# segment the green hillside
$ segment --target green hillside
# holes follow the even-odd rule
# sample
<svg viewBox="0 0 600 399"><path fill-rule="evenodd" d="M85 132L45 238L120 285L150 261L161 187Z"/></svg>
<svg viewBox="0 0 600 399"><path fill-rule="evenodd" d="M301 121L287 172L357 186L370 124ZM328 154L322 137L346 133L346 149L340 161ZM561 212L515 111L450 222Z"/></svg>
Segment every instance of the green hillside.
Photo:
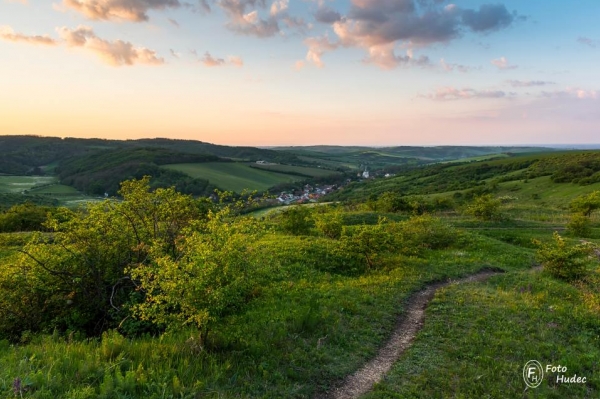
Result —
<svg viewBox="0 0 600 399"><path fill-rule="evenodd" d="M197 179L206 179L212 184L224 190L230 190L238 193L246 189L253 190L264 191L278 184L291 182L305 179L302 176L278 173L259 169L260 168L250 167L247 163L229 162L208 162L206 163L188 163L164 165L163 168L169 170L183 173Z"/></svg>

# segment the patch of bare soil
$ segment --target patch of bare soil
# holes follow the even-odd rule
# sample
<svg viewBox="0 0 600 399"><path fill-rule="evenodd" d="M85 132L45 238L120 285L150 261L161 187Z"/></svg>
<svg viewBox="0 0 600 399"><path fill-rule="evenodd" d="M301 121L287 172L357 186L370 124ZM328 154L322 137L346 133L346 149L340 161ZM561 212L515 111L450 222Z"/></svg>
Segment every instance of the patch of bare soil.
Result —
<svg viewBox="0 0 600 399"><path fill-rule="evenodd" d="M371 390L374 384L380 381L400 356L411 344L418 331L422 328L425 314L425 309L438 289L454 284L482 281L501 272L494 270L483 270L475 274L461 279L431 284L421 291L416 293L409 299L407 310L400 318L389 341L381 348L377 356L356 372L348 377L337 387L328 392L316 395L315 399L347 399L356 398Z"/></svg>

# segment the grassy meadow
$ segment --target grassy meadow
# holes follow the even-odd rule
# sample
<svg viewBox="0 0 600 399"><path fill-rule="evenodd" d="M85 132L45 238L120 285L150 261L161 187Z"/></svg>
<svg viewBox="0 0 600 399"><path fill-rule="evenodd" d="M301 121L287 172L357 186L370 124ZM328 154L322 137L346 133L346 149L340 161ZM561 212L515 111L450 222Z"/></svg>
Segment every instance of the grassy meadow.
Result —
<svg viewBox="0 0 600 399"><path fill-rule="evenodd" d="M298 166L278 164L248 164L253 168L279 173L287 174L310 177L323 177L332 175L340 173L329 169Z"/></svg>
<svg viewBox="0 0 600 399"><path fill-rule="evenodd" d="M20 193L24 191L31 190L37 186L48 185L56 182L56 178L52 176L0 176L0 193Z"/></svg>
<svg viewBox="0 0 600 399"><path fill-rule="evenodd" d="M245 189L263 191L275 185L282 183L287 183L305 179L301 176L273 172L252 167L246 163L228 162L206 162L208 163L186 164L172 164L163 166L164 168L177 171L182 172L194 178L206 179L224 190L228 190L236 192L241 192Z"/></svg>

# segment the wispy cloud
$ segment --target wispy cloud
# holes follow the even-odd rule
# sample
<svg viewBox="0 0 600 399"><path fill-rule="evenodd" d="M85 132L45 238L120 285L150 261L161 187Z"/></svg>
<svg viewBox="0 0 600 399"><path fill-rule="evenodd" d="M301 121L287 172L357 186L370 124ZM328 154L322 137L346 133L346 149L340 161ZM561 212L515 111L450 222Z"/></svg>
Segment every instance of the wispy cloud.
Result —
<svg viewBox="0 0 600 399"><path fill-rule="evenodd" d="M441 60L440 58L440 65L444 71L450 72L455 70L461 72L466 73L472 70L474 68L467 66L463 65L454 63L447 63L443 57Z"/></svg>
<svg viewBox="0 0 600 399"><path fill-rule="evenodd" d="M406 55L399 55L395 54L394 43L389 44L369 47L368 51L368 55L364 60L364 62L374 64L383 69L392 69L397 67L418 66L423 67L431 65L428 57L423 55L418 57L414 57L412 49L406 50Z"/></svg>
<svg viewBox="0 0 600 399"><path fill-rule="evenodd" d="M168 18L169 23L178 28L180 27L179 23L174 19L170 18Z"/></svg>
<svg viewBox="0 0 600 399"><path fill-rule="evenodd" d="M515 80L507 80L506 83L513 87L518 88L523 87L527 87L542 86L555 84L555 82L549 81L531 80L527 81Z"/></svg>
<svg viewBox="0 0 600 399"><path fill-rule="evenodd" d="M453 87L440 87L432 93L421 95L418 97L439 101L463 100L481 98L502 98L514 95L514 93L508 93L504 91L494 90L478 90L471 88L464 88L460 89Z"/></svg>
<svg viewBox="0 0 600 399"><path fill-rule="evenodd" d="M63 5L73 9L90 19L95 20L125 20L139 22L148 20L147 11L152 10L170 8L175 8L181 5L179 0L63 0Z"/></svg>
<svg viewBox="0 0 600 399"><path fill-rule="evenodd" d="M131 65L138 64L148 64L155 65L164 63L164 59L157 56L155 51L142 47L134 47L133 44L121 40L109 41L102 39L95 35L91 27L81 25L75 29L70 29L66 27L57 28L58 33L68 46L73 47L79 47L94 53L102 59L106 63L113 66Z"/></svg>
<svg viewBox="0 0 600 399"><path fill-rule="evenodd" d="M518 65L510 64L508 60L504 57L499 57L501 58L491 60L490 63L498 68L498 69L503 70L509 70L518 68Z"/></svg>
<svg viewBox="0 0 600 399"><path fill-rule="evenodd" d="M580 44L586 45L590 47L595 48L600 44L600 41L591 39L591 38L579 36L577 40Z"/></svg>
<svg viewBox="0 0 600 399"><path fill-rule="evenodd" d="M544 91L541 95L542 97L551 98L571 98L583 100L586 99L596 100L600 98L600 92L596 90L589 90L583 89L576 87L567 87L566 89L549 92Z"/></svg>
<svg viewBox="0 0 600 399"><path fill-rule="evenodd" d="M0 26L0 38L7 41L27 43L37 45L47 45L52 46L58 44L56 40L52 38L47 35L28 35L17 33L9 26Z"/></svg>
<svg viewBox="0 0 600 399"><path fill-rule="evenodd" d="M228 65L232 65L238 67L242 67L244 63L241 57L235 56L230 56L226 59L222 58L214 57L207 51L199 60L201 63L208 67L215 67Z"/></svg>

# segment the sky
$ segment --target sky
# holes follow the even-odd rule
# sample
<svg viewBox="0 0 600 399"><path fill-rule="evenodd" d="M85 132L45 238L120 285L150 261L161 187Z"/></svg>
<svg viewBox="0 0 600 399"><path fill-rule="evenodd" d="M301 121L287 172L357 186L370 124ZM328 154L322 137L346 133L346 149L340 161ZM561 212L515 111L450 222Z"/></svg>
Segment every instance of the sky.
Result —
<svg viewBox="0 0 600 399"><path fill-rule="evenodd" d="M30 135L124 139L159 137L199 140L218 144L264 146L329 144L342 145L440 145L567 144L600 143L600 1L501 0L497 2L463 0L191 0L0 0L0 135Z"/></svg>

